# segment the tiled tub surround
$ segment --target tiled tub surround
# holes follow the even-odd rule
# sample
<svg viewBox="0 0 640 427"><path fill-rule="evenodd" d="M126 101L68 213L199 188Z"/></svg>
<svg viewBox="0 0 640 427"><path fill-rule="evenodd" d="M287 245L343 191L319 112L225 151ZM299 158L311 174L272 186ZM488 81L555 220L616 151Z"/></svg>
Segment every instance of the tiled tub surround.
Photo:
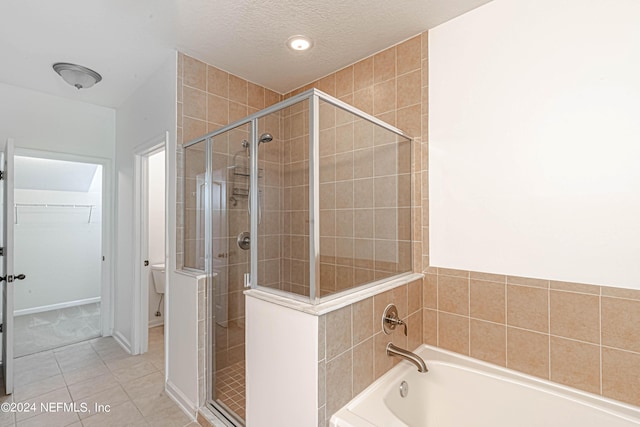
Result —
<svg viewBox="0 0 640 427"><path fill-rule="evenodd" d="M640 291L537 279L447 269L431 267L426 271L423 293L423 342L502 366L600 395L635 405L640 404Z"/></svg>
<svg viewBox="0 0 640 427"><path fill-rule="evenodd" d="M422 304L423 280L417 279L392 289L323 315L319 318L318 393L318 426L328 425L331 415L362 391L383 374L401 361L386 355L386 344L391 342L405 349L414 349L422 343L423 329L421 302ZM399 315L407 324L408 336L404 336L401 328L397 328L390 336L382 332L381 321L383 312L386 306L392 303L397 306Z"/></svg>

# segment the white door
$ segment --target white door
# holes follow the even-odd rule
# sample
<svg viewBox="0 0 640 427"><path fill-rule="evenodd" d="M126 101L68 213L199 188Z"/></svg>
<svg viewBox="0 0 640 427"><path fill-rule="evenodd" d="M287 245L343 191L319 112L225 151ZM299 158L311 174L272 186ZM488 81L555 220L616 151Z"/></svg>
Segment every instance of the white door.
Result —
<svg viewBox="0 0 640 427"><path fill-rule="evenodd" d="M3 256L2 299L3 303L2 320L2 343L2 354L5 394L13 394L13 313L14 309L13 304L14 300L13 291L14 286L13 257L14 212L13 161L13 140L9 139L6 144L3 162L3 223Z"/></svg>

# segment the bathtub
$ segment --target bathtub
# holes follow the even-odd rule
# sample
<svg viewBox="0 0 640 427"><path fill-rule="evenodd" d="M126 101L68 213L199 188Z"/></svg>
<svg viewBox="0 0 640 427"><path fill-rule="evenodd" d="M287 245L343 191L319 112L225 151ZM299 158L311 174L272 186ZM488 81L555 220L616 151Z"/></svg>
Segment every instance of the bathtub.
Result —
<svg viewBox="0 0 640 427"><path fill-rule="evenodd" d="M425 360L429 373L419 373L413 364L403 361L384 375L331 417L330 427L509 427L624 427L640 425L640 408L625 404L493 365L430 346L423 345L415 352ZM400 390L403 380L408 386L407 397L401 397ZM600 370L596 364L592 369Z"/></svg>

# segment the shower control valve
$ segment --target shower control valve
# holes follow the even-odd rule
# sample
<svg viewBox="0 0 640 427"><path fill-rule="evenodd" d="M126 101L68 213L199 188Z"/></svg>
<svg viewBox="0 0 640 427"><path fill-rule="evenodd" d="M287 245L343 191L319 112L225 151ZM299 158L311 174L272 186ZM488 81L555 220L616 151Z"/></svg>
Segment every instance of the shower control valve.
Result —
<svg viewBox="0 0 640 427"><path fill-rule="evenodd" d="M383 332L388 335L395 330L396 326L402 325L404 328L404 335L407 336L408 332L406 323L399 318L397 307L393 304L389 304L385 309L382 318L382 322Z"/></svg>

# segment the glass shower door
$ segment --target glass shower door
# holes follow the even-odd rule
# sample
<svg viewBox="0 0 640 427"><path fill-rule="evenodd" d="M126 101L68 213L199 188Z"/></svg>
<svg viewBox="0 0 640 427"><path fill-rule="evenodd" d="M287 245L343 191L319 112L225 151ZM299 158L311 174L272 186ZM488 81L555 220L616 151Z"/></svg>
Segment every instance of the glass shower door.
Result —
<svg viewBox="0 0 640 427"><path fill-rule="evenodd" d="M251 243L249 215L250 167L249 145L251 127L248 123L210 138L207 154L211 173L210 182L211 216L208 221L209 227L208 241L210 245L211 261L208 267L210 280L209 325L210 346L208 355L210 377L209 381L208 400L211 405L234 423L244 425L245 413L245 324L244 275L250 271L249 247Z"/></svg>

